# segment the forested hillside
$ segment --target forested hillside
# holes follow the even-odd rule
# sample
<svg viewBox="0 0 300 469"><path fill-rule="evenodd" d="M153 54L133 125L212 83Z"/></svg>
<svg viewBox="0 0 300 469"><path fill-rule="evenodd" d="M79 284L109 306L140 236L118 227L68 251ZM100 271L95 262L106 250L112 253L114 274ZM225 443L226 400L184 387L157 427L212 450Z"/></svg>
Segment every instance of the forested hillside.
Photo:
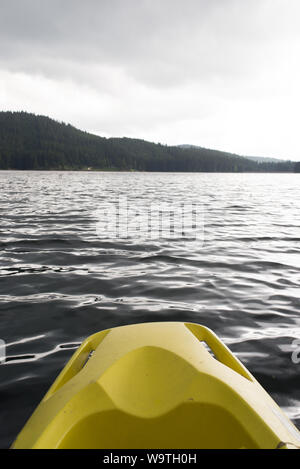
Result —
<svg viewBox="0 0 300 469"><path fill-rule="evenodd" d="M126 138L104 138L79 130L68 124L58 122L44 116L39 116L22 112L0 112L0 169L39 170L62 169L93 169L116 170L159 171L249 172L260 171L294 171L295 164L291 162L275 163L262 163L228 153L196 147L175 147L152 143L142 140Z"/></svg>

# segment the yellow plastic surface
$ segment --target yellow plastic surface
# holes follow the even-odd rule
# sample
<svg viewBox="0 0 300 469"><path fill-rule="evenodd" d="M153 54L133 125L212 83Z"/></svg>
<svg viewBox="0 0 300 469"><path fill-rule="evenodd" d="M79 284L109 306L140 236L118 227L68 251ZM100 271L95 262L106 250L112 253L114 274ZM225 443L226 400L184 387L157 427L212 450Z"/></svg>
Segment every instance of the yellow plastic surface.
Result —
<svg viewBox="0 0 300 469"><path fill-rule="evenodd" d="M241 363L217 337L212 331L202 326L190 323L165 322L123 326L100 332L86 339L56 380L13 444L12 448L134 448L170 449L181 448L293 448L300 445L300 433L271 398Z"/></svg>

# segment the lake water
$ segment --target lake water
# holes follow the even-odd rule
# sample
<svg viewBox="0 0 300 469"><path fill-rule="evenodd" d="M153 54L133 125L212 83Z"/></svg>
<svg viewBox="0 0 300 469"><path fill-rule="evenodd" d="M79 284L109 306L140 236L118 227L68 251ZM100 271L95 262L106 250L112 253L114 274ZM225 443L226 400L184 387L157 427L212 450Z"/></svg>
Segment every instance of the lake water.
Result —
<svg viewBox="0 0 300 469"><path fill-rule="evenodd" d="M87 336L102 329L133 323L156 321L187 321L200 323L214 330L300 428L300 356L300 267L300 176L296 174L142 173L76 172L31 172L1 171L0 176L1 246L0 279L0 337L6 344L7 361L0 365L0 448L9 446L79 343ZM183 205L196 204L201 208L202 217L197 226L199 236L192 240L187 234L171 238L143 236L134 231L127 237L101 236L99 225L118 203L120 197L127 198L128 205L146 214L151 204Z"/></svg>

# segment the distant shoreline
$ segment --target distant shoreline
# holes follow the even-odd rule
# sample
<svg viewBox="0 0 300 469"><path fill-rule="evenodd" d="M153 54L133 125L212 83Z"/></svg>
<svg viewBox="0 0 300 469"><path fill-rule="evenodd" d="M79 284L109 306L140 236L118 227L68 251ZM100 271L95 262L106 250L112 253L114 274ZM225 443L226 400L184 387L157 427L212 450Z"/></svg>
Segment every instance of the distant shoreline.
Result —
<svg viewBox="0 0 300 469"><path fill-rule="evenodd" d="M64 172L77 172L94 173L98 172L105 173L137 173L168 174L299 174L298 172L292 171L158 171L136 170L131 170L109 169L95 169L91 170L81 169L33 169L1 169L0 167L0 172Z"/></svg>
<svg viewBox="0 0 300 469"><path fill-rule="evenodd" d="M138 139L124 137L120 138L106 138L84 132L70 125L55 121L45 116L38 116L24 112L0 112L0 170L60 171L107 172L211 173L267 173L300 172L300 163L284 160L272 161L258 157L247 157L222 151L192 146L169 146Z"/></svg>

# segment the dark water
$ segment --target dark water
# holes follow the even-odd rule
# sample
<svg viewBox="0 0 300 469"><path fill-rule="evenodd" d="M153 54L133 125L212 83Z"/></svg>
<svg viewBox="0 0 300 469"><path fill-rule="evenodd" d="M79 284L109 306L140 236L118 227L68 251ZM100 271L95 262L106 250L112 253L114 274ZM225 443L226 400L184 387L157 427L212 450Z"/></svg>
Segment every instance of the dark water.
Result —
<svg viewBox="0 0 300 469"><path fill-rule="evenodd" d="M8 447L73 352L75 346L87 336L102 329L131 323L168 320L197 322L208 326L218 334L300 428L300 364L292 362L293 341L300 338L300 180L297 174L183 174L55 172L0 172L1 195L0 338L6 341L8 361L0 366L0 447ZM153 240L132 237L128 239L99 239L96 228L100 209L108 203L115 203L120 194L127 195L132 204L148 207L150 200L187 203L196 200L204 209L204 242Z"/></svg>

